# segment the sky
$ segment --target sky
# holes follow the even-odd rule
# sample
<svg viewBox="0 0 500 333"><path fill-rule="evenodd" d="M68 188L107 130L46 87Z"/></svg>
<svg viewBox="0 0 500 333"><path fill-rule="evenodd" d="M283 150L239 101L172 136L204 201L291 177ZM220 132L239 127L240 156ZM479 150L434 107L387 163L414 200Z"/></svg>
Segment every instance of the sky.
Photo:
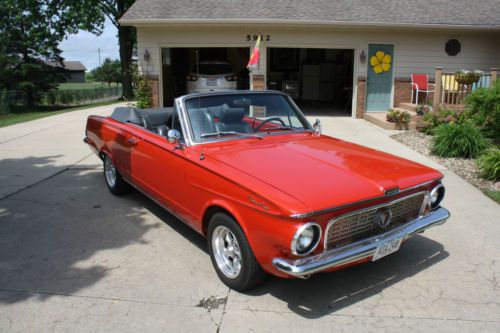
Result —
<svg viewBox="0 0 500 333"><path fill-rule="evenodd" d="M99 65L99 60L98 49L100 49L101 57L101 62L107 57L114 59L119 59L119 51L117 33L116 27L106 18L105 26L102 34L98 36L82 31L75 35L71 35L59 45L59 46L62 51L62 56L68 61L81 61L89 71Z"/></svg>

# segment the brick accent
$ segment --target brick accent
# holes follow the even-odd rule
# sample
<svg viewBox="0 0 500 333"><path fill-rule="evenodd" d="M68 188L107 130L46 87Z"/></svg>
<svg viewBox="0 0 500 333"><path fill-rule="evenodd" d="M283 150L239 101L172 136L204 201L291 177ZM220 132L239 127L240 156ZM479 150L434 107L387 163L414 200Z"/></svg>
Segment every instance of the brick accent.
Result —
<svg viewBox="0 0 500 333"><path fill-rule="evenodd" d="M364 77L358 77L357 82L356 113L356 118L361 119L362 119L365 111L366 86L366 78Z"/></svg>
<svg viewBox="0 0 500 333"><path fill-rule="evenodd" d="M159 85L158 76L156 75L148 75L150 76L146 76L146 77L149 81L151 85L152 95L152 108L156 108L160 106L159 93Z"/></svg>
<svg viewBox="0 0 500 333"><path fill-rule="evenodd" d="M408 103L412 102L411 99L411 78L400 77L395 79L394 86L394 106L397 107L402 103ZM425 103L426 93L419 93L419 104ZM433 101L434 94L429 92L429 101ZM433 83L433 81L429 79L429 83Z"/></svg>

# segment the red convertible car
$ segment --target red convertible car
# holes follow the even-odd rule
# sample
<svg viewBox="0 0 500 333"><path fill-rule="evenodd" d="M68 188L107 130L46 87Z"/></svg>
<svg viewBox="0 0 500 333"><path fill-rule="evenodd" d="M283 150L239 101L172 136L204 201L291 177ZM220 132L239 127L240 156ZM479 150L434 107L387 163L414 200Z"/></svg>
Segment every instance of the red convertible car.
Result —
<svg viewBox="0 0 500 333"><path fill-rule="evenodd" d="M230 92L186 95L176 99L174 107L142 110L130 107L117 107L110 117L89 116L87 124L85 141L103 161L105 182L113 194L122 194L135 187L198 232L207 237L208 250L215 270L225 284L236 290L245 290L261 282L267 273L283 277L307 277L314 273L335 270L378 259L397 251L404 240L431 227L444 223L450 216L448 211L440 206L445 191L441 181L443 175L434 169L391 155L321 134L320 122L311 125L288 95L271 91L234 91Z"/></svg>

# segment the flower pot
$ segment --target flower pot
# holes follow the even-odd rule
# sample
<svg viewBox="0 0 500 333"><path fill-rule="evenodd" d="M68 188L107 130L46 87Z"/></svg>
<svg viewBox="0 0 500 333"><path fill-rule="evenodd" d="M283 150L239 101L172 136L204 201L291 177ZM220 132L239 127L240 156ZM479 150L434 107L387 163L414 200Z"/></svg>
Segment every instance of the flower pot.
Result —
<svg viewBox="0 0 500 333"><path fill-rule="evenodd" d="M475 83L479 81L481 75L477 73L469 72L471 73L463 73L455 74L455 79L459 84L463 84L467 85Z"/></svg>

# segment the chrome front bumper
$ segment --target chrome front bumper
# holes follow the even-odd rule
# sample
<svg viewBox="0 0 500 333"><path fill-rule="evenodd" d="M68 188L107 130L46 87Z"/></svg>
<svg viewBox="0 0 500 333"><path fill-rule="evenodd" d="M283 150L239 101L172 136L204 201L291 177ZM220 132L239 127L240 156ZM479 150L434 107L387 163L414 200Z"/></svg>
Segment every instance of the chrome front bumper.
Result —
<svg viewBox="0 0 500 333"><path fill-rule="evenodd" d="M384 242L403 237L405 238L421 232L431 227L443 224L450 216L449 211L441 207L424 217L419 218L407 224L383 234L362 240L345 246L308 257L294 260L290 260L282 258L274 258L272 262L275 268L290 275L297 277L304 277L317 272L358 261L373 256L379 243Z"/></svg>

